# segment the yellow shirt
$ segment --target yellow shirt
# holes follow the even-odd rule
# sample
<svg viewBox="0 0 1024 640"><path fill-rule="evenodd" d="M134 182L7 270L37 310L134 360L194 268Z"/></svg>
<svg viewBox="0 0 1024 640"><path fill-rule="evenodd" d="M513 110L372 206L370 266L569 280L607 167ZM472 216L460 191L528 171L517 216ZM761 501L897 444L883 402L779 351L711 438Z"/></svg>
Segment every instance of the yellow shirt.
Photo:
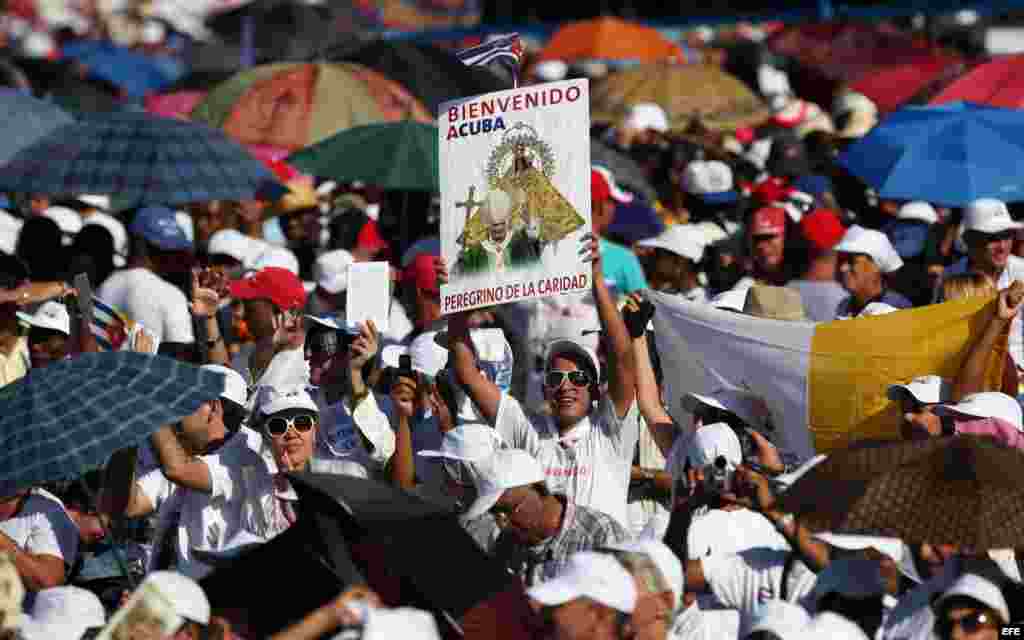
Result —
<svg viewBox="0 0 1024 640"><path fill-rule="evenodd" d="M20 337L16 343L10 354L5 355L0 351L0 386L4 386L18 380L26 375L30 367L29 351L26 337Z"/></svg>

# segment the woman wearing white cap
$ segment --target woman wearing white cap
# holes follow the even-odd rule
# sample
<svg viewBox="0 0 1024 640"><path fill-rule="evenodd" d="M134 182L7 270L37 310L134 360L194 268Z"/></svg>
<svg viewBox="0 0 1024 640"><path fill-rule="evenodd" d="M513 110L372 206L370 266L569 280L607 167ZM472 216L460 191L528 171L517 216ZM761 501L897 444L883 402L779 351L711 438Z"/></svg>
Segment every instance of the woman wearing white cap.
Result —
<svg viewBox="0 0 1024 640"><path fill-rule="evenodd" d="M1010 622L1010 613L1006 598L998 586L982 576L968 573L963 575L951 585L932 605L936 615L935 634L941 640L995 640L1000 637L1000 626Z"/></svg>

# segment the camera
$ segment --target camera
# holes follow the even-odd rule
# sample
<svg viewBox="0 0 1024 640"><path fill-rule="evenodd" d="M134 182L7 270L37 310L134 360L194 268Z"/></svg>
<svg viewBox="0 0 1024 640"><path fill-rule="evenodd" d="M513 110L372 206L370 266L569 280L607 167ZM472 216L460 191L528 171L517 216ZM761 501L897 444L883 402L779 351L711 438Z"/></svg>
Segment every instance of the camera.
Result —
<svg viewBox="0 0 1024 640"><path fill-rule="evenodd" d="M719 455L712 464L706 466L704 470L703 483L703 488L706 493L714 495L720 495L732 492L734 484L734 471L730 469L727 459L723 456Z"/></svg>

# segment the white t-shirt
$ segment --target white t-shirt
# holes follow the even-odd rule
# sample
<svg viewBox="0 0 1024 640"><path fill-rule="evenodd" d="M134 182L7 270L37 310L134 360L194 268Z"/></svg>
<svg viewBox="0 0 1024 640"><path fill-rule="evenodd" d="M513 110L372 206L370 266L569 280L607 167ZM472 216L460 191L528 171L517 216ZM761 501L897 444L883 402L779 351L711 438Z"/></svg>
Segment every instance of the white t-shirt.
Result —
<svg viewBox="0 0 1024 640"><path fill-rule="evenodd" d="M757 548L734 554L723 554L707 556L701 559L704 577L712 592L722 607L739 610L741 620L741 629L748 629L755 614L762 605L770 600L783 598L782 582L786 564L791 552L775 549ZM786 601L807 606L818 576L798 559L793 559L787 578Z"/></svg>
<svg viewBox="0 0 1024 640"><path fill-rule="evenodd" d="M0 523L0 531L9 536L19 548L30 554L55 556L63 560L67 568L71 567L77 559L79 540L79 532L77 526L66 511L60 499L43 489L36 488L31 490L20 511L14 516Z"/></svg>
<svg viewBox="0 0 1024 640"><path fill-rule="evenodd" d="M270 471L261 453L262 438L257 432L241 426L239 431L214 453L198 457L206 464L211 480L211 494L184 488L169 481L159 468L138 479L138 486L159 512L159 520L154 538L154 548L160 548L163 537L169 533L175 511L180 513L177 528L177 540L174 546L177 571L195 578L203 577L208 568L192 558L192 549L218 551L241 530L256 528L245 526L246 501L262 502L263 494L270 495L273 488Z"/></svg>
<svg viewBox="0 0 1024 640"><path fill-rule="evenodd" d="M99 289L98 297L126 314L131 319L140 323L153 333L158 343L194 343L192 320L187 300L183 292L164 279L144 268L132 268L117 271L111 274Z"/></svg>
<svg viewBox="0 0 1024 640"><path fill-rule="evenodd" d="M498 433L512 447L526 450L538 459L545 471L547 483L552 491L564 494L576 504L598 510L612 516L628 531L627 498L633 455L638 443L639 424L638 403L634 402L624 418L615 415L614 403L606 397L601 400L598 410L582 420L565 435L560 435L551 418L540 418L535 424L530 421L515 398L503 393L494 426Z"/></svg>
<svg viewBox="0 0 1024 640"><path fill-rule="evenodd" d="M687 532L687 550L688 558L693 560L712 555L733 554L761 547L788 551L790 546L784 536L778 532L767 518L757 512L746 509L727 511L720 509L712 509L702 516L694 518Z"/></svg>

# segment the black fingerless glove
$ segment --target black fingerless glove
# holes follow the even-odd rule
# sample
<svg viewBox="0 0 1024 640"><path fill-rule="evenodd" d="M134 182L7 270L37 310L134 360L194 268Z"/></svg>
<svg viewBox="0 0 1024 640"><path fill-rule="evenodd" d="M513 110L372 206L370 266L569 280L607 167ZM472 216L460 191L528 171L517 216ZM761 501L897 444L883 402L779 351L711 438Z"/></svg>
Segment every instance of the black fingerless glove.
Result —
<svg viewBox="0 0 1024 640"><path fill-rule="evenodd" d="M655 311L654 305L650 302L646 300L642 300L637 311L624 310L624 321L628 331L632 339L637 339L643 335Z"/></svg>

